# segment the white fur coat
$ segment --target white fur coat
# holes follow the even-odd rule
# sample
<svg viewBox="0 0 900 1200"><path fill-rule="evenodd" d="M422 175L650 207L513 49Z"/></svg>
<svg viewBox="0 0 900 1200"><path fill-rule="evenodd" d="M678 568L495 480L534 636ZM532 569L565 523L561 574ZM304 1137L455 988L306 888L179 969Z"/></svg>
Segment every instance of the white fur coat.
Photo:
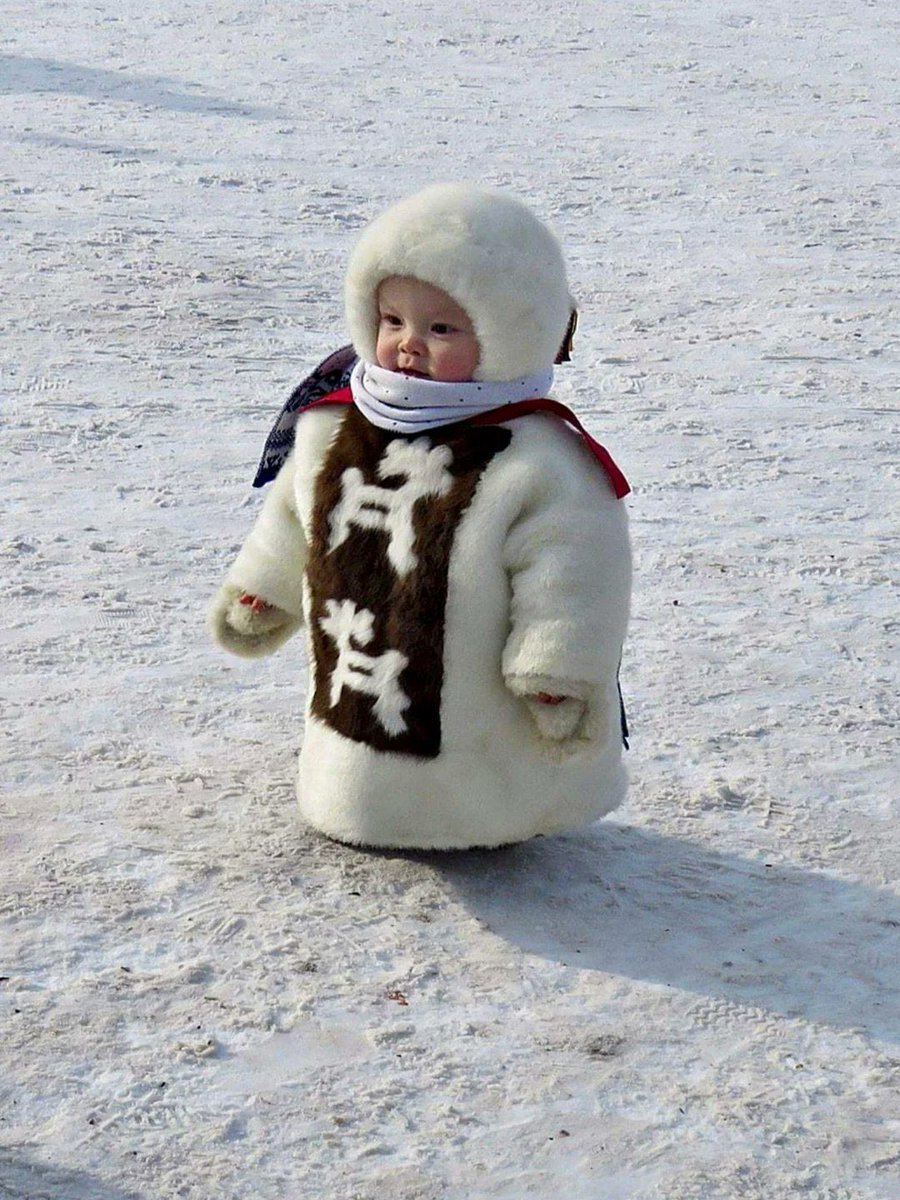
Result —
<svg viewBox="0 0 900 1200"><path fill-rule="evenodd" d="M461 443L445 446L439 430L416 442L423 474L403 465L411 441L382 433L369 472L333 460L351 419L345 410L327 407L302 416L294 453L282 469L212 608L211 625L221 645L249 656L274 650L305 622L312 648L305 734L299 761L298 799L303 817L325 834L348 843L390 847L449 848L496 845L580 827L616 807L626 792L616 679L628 617L631 567L625 507L577 436L555 419L534 414L491 431L504 441L487 448L466 497L439 519L452 524L442 584L425 570L443 533L428 515L452 500L453 457ZM277 608L261 625L234 598L245 590ZM577 700L559 713L526 699L541 690ZM409 606L417 569L422 575L426 609ZM421 481L403 513L397 483L410 487ZM365 554L381 556L374 579ZM322 483L330 459L332 483Z"/></svg>

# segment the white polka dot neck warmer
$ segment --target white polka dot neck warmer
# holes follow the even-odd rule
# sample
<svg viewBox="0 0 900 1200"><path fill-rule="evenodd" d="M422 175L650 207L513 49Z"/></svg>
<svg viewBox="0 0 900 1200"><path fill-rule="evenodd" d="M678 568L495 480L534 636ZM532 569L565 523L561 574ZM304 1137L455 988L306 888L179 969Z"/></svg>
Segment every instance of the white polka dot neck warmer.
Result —
<svg viewBox="0 0 900 1200"><path fill-rule="evenodd" d="M350 380L354 403L369 421L380 428L402 434L411 434L461 421L516 402L547 397L553 381L553 368L508 381L444 382L404 375L361 360L355 365Z"/></svg>

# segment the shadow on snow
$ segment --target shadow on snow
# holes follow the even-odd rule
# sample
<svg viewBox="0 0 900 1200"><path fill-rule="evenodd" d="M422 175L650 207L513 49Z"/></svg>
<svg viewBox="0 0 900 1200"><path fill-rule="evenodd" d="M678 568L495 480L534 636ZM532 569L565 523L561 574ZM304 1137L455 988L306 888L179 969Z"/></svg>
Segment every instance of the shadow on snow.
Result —
<svg viewBox="0 0 900 1200"><path fill-rule="evenodd" d="M94 1176L80 1171L58 1168L34 1161L0 1148L0 1200L141 1200L136 1192L125 1191L100 1181Z"/></svg>
<svg viewBox="0 0 900 1200"><path fill-rule="evenodd" d="M605 823L589 833L534 841L502 850L413 856L449 881L465 903L492 931L527 952L574 967L621 975L845 1028L863 1029L878 1039L900 1041L900 902L893 893L780 864L769 866L645 830Z"/></svg>
<svg viewBox="0 0 900 1200"><path fill-rule="evenodd" d="M95 100L120 101L178 112L191 112L206 115L219 115L277 119L282 115L271 109L239 104L201 93L195 94L182 90L184 86L160 76L136 76L117 71L90 67L49 59L18 56L0 56L0 95L49 94L82 95Z"/></svg>

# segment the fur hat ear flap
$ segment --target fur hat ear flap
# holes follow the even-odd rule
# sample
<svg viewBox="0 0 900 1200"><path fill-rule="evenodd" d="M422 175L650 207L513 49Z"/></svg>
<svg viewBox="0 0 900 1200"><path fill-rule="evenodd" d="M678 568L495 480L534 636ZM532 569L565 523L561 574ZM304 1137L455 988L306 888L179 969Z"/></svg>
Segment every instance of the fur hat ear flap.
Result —
<svg viewBox="0 0 900 1200"><path fill-rule="evenodd" d="M546 369L554 363L562 345L569 346L573 304L568 287L561 249L555 235L524 204L506 195L469 184L436 184L399 202L376 219L363 232L351 256L345 284L346 319L356 351L363 359L374 363L378 323L377 289L389 276L412 276L443 290L468 312L480 345L480 360L473 376L479 380L506 381Z"/></svg>

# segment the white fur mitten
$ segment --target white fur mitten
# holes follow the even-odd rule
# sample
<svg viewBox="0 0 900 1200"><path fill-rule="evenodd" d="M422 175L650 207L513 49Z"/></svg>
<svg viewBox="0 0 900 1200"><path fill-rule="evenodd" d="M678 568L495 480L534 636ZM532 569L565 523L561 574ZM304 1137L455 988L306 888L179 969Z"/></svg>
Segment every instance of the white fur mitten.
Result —
<svg viewBox="0 0 900 1200"><path fill-rule="evenodd" d="M260 657L275 651L299 629L302 623L301 618L273 605L256 606L241 602L245 589L227 583L217 592L209 611L208 622L211 633L218 644L228 651L244 657Z"/></svg>
<svg viewBox="0 0 900 1200"><path fill-rule="evenodd" d="M509 675L505 680L507 687L524 702L540 736L548 742L556 743L562 749L562 743L572 742L574 747L575 740L591 736L585 728L588 705L586 700L572 693L583 685L547 676L527 675ZM563 700L550 704L538 698L539 694L553 697L564 696Z"/></svg>
<svg viewBox="0 0 900 1200"><path fill-rule="evenodd" d="M555 704L548 704L532 696L525 696L525 701L542 737L554 741L563 741L572 737L581 724L586 708L585 702L570 696Z"/></svg>

